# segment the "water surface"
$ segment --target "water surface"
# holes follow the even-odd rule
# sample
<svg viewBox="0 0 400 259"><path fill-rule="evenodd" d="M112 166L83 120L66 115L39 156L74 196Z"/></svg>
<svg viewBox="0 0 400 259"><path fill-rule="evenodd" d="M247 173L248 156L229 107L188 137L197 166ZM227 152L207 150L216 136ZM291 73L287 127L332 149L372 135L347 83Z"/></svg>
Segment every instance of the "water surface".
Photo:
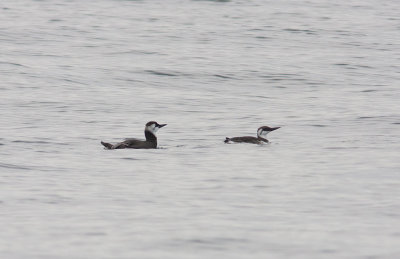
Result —
<svg viewBox="0 0 400 259"><path fill-rule="evenodd" d="M400 211L399 113L400 9L398 1L191 1L187 0L125 1L114 0L66 1L5 0L0 3L0 211L0 258L367 258L398 258L400 237L399 221ZM144 124L151 120L169 124L158 132L160 148L155 150L103 150L99 140L116 142L128 137L143 137ZM255 135L258 127L263 125L283 127L269 135L271 143L266 145L224 144L225 136Z"/></svg>

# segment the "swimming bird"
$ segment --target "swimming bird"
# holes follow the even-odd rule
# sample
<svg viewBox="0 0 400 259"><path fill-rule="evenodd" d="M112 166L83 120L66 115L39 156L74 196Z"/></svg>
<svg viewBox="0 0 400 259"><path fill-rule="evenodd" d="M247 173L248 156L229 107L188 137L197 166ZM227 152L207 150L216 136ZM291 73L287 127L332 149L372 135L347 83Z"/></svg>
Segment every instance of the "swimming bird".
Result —
<svg viewBox="0 0 400 259"><path fill-rule="evenodd" d="M108 143L101 141L101 143L105 148L106 149L123 149L127 148L140 149L152 149L157 148L157 141L156 132L161 128L167 125L168 124L158 124L158 123L154 121L149 121L151 122L146 123L144 132L146 140L141 140L133 138L126 139L125 141L119 143L113 144Z"/></svg>
<svg viewBox="0 0 400 259"><path fill-rule="evenodd" d="M246 143L259 144L266 143L270 142L266 139L267 134L271 132L272 131L279 129L281 127L273 127L273 128L266 126L261 126L263 127L259 127L257 131L257 137L247 136L239 137L235 137L231 138L227 137L226 138L224 142L227 143L235 142L238 143Z"/></svg>

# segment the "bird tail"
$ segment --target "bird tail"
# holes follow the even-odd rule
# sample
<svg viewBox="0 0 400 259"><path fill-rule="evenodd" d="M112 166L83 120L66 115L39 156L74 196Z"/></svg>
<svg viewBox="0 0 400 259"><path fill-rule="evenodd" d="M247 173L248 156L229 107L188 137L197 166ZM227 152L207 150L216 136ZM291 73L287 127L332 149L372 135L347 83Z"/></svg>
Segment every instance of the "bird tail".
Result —
<svg viewBox="0 0 400 259"><path fill-rule="evenodd" d="M226 137L226 140L225 138L224 143L228 143L230 140L230 138Z"/></svg>
<svg viewBox="0 0 400 259"><path fill-rule="evenodd" d="M113 145L109 143L104 143L106 142L101 141L101 144L107 149L113 149Z"/></svg>

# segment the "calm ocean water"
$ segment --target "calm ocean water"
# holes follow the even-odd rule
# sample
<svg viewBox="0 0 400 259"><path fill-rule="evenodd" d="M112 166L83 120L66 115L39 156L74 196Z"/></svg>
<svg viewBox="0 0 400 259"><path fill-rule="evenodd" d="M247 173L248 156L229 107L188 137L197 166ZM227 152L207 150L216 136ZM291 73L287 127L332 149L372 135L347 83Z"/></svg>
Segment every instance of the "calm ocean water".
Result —
<svg viewBox="0 0 400 259"><path fill-rule="evenodd" d="M0 8L0 258L12 259L27 258L311 258L400 258L400 17L400 3L396 0L378 0L220 1L162 0L146 1L99 0L91 1L66 0L1 0ZM99 140L116 142L128 137L143 137L144 124L151 120L169 124L158 132L160 148L155 150L103 150ZM258 127L263 125L283 127L268 135L271 143L266 145L224 144L225 136L255 135Z"/></svg>

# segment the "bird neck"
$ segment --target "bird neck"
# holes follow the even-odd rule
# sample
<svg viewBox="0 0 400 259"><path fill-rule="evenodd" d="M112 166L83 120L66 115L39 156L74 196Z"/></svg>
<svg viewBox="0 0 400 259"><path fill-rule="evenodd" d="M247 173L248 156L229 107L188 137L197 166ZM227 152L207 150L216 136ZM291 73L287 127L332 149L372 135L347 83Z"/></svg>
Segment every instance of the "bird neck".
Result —
<svg viewBox="0 0 400 259"><path fill-rule="evenodd" d="M152 132L145 130L144 134L145 133L146 142L147 141L153 142L157 143L157 138Z"/></svg>

